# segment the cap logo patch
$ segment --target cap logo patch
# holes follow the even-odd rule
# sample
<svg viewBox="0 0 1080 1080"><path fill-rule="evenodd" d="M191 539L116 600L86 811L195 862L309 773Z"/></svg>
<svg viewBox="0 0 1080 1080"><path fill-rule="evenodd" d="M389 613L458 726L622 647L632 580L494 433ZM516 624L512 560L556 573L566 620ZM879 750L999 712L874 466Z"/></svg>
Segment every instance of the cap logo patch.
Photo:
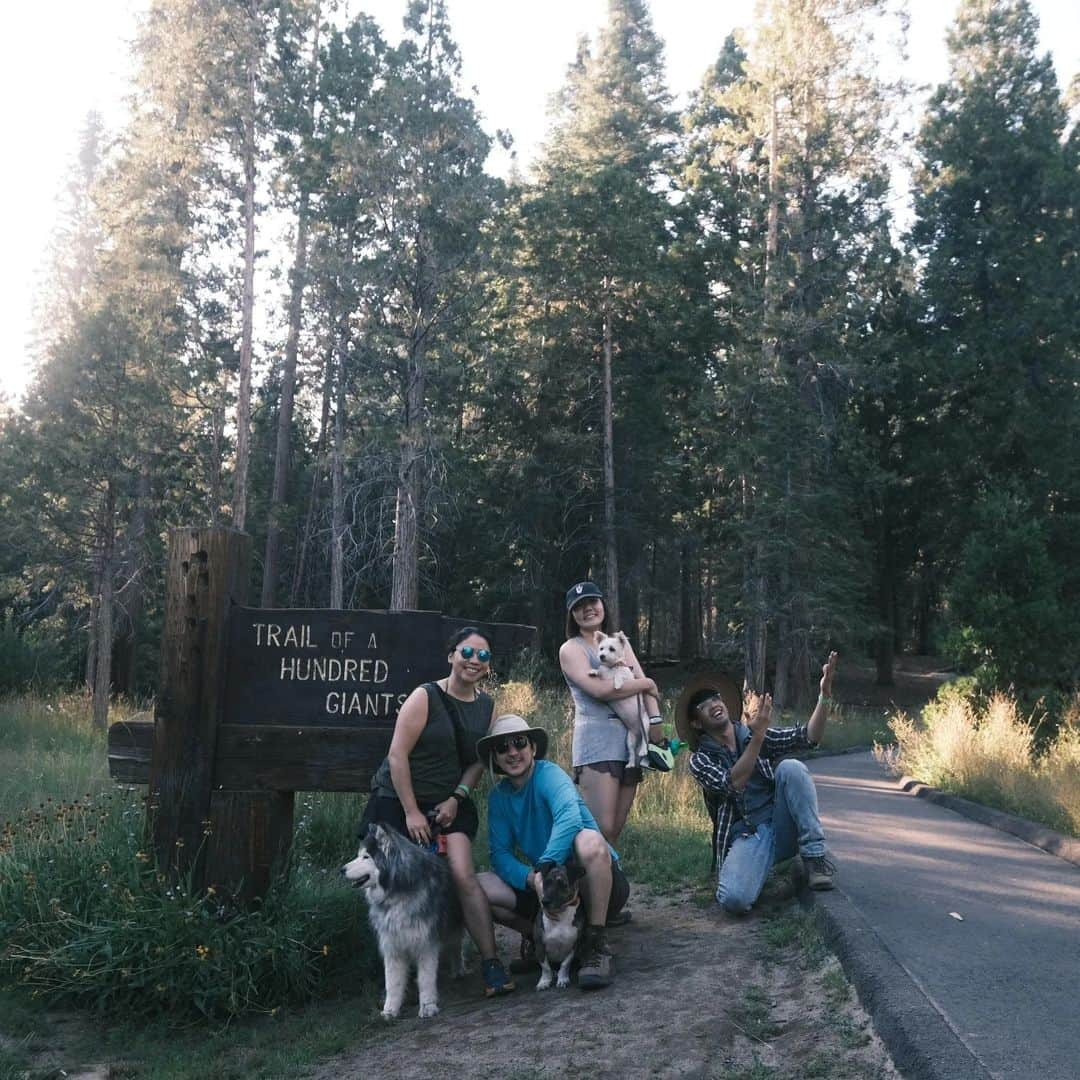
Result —
<svg viewBox="0 0 1080 1080"><path fill-rule="evenodd" d="M583 584L578 584L575 588L575 592L580 595L583 591Z"/></svg>

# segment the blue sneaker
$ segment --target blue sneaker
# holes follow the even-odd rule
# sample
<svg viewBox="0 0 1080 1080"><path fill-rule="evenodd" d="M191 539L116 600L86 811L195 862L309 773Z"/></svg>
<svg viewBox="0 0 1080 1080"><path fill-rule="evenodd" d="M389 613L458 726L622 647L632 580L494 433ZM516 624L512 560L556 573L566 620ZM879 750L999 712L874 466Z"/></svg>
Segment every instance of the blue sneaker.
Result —
<svg viewBox="0 0 1080 1080"><path fill-rule="evenodd" d="M506 994L515 990L515 984L510 978L500 960L494 958L482 961L482 974L485 996L491 997Z"/></svg>

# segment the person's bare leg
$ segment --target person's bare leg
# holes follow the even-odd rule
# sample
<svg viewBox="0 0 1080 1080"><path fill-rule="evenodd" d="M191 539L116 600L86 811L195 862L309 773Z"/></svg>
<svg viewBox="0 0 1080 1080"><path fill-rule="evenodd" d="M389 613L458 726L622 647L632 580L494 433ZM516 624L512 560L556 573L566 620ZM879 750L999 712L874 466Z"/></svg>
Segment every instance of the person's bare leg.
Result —
<svg viewBox="0 0 1080 1080"><path fill-rule="evenodd" d="M515 912L516 899L513 891L496 873L488 871L478 874L477 879L489 902L494 922L515 930L526 936L532 936L533 921Z"/></svg>
<svg viewBox="0 0 1080 1080"><path fill-rule="evenodd" d="M448 860L452 877L461 902L465 925L483 960L495 958L496 952L492 911L487 896L474 871L471 843L464 833L451 833L446 836Z"/></svg>
<svg viewBox="0 0 1080 1080"><path fill-rule="evenodd" d="M608 839L614 845L623 830L634 800L637 788L636 784L629 785L620 785L617 790L615 812L613 826L613 836Z"/></svg>
<svg viewBox="0 0 1080 1080"><path fill-rule="evenodd" d="M581 829L574 839L574 851L585 872L588 923L594 927L605 926L612 885L612 869L610 849L607 842L601 834L592 829Z"/></svg>
<svg viewBox="0 0 1080 1080"><path fill-rule="evenodd" d="M614 845L625 819L625 812L619 822L618 818L619 810L618 806L620 787L618 779L614 776L599 772L586 766L580 771L578 784L583 800L592 814L605 838Z"/></svg>

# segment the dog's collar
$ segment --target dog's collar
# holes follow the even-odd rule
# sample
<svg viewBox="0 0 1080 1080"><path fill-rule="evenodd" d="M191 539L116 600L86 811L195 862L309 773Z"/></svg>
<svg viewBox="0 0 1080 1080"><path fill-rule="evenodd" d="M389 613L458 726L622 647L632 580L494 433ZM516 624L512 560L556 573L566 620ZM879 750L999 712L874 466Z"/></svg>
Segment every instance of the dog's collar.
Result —
<svg viewBox="0 0 1080 1080"><path fill-rule="evenodd" d="M581 896L579 892L572 900L555 909L546 908L541 901L541 908L546 914L553 915L558 914L571 908L579 906L581 902Z"/></svg>

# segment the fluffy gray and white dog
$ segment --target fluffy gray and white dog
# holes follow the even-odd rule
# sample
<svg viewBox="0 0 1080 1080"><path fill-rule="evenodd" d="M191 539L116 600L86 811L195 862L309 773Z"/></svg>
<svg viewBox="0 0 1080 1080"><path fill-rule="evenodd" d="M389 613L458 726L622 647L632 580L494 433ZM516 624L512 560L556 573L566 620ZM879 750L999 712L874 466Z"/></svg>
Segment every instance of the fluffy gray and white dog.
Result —
<svg viewBox="0 0 1080 1080"><path fill-rule="evenodd" d="M585 913L579 890L579 883L585 872L578 864L567 865L545 862L537 867L541 880L543 895L534 926L534 940L537 958L541 967L541 974L536 989L542 991L549 989L554 981L558 989L569 987L571 967L581 948L584 937ZM557 967L557 976L552 972Z"/></svg>
<svg viewBox="0 0 1080 1080"><path fill-rule="evenodd" d="M383 961L386 994L381 1016L389 1020L399 1015L413 965L417 970L420 1019L438 1015L437 977L441 949L451 950L459 975L461 971L462 912L445 858L426 852L395 831L377 823L370 826L355 858L340 868L345 878L366 893L370 921Z"/></svg>

